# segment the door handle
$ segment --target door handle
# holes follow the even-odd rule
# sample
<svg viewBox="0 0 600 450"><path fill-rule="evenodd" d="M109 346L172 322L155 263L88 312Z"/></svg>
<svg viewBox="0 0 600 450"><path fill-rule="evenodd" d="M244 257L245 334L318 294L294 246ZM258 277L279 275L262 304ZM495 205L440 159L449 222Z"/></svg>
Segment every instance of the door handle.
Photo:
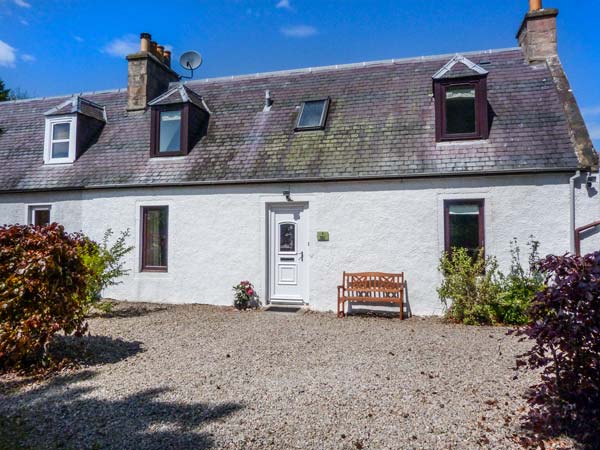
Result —
<svg viewBox="0 0 600 450"><path fill-rule="evenodd" d="M303 261L304 259L304 253L302 250L300 253L299 259L300 257L300 261Z"/></svg>

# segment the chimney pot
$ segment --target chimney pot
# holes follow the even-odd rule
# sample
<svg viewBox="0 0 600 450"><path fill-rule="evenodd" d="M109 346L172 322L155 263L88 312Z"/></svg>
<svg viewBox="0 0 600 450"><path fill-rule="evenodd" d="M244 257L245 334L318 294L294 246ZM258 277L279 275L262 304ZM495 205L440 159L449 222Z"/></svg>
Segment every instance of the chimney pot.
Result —
<svg viewBox="0 0 600 450"><path fill-rule="evenodd" d="M530 12L539 10L543 9L542 2L542 0L530 0Z"/></svg>
<svg viewBox="0 0 600 450"><path fill-rule="evenodd" d="M170 67L170 60L171 52L165 51L163 46L158 46L156 42L151 40L151 35L143 32L140 36L140 46L141 52L132 54L127 56L128 64L128 100L127 111L144 110L148 102L167 91L170 83L180 80L178 76Z"/></svg>
<svg viewBox="0 0 600 450"><path fill-rule="evenodd" d="M148 33L141 33L140 38L140 51L144 52L148 52L150 48L151 35Z"/></svg>

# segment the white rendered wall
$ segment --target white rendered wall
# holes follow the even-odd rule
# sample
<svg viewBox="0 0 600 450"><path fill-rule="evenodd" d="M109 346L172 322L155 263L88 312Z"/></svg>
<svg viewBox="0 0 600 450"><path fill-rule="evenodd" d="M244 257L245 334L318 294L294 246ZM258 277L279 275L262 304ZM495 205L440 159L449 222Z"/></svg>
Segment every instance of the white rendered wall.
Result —
<svg viewBox="0 0 600 450"><path fill-rule="evenodd" d="M569 250L569 174L420 179L387 181L281 184L104 190L92 190L73 193L0 194L0 223L25 222L27 205L52 204L52 219L63 223L69 231L83 231L94 239L100 239L107 227L117 231L131 229L131 244L139 243L140 209L142 205L169 205L169 273L140 273L138 248L128 258L127 265L132 271L122 284L106 291L106 296L123 300L174 303L206 303L227 305L232 303L232 285L247 278L255 284L262 299L266 297L266 210L269 203L283 201L282 191L290 188L293 201L308 202L310 307L321 310L336 310L336 286L340 284L342 271L404 271L408 282L408 298L413 314L432 314L442 312L436 291L441 279L437 269L439 257L444 248L443 203L445 199L484 198L485 204L486 252L498 257L503 268L510 261L509 241L517 236L523 250L531 233L541 242L541 252L561 254ZM591 194L584 188L577 190L577 226L600 219L600 196ZM584 251L592 251L600 239L595 236L584 242ZM316 231L329 231L330 242L317 242Z"/></svg>

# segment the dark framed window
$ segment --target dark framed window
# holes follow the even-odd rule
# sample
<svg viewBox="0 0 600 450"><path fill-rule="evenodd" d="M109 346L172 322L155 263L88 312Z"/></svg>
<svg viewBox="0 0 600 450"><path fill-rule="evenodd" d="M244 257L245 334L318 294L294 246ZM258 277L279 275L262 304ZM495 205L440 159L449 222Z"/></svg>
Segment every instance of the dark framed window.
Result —
<svg viewBox="0 0 600 450"><path fill-rule="evenodd" d="M487 97L487 81L485 77L474 79L435 80L434 86L436 121L436 141L444 141L479 139L487 139L489 132Z"/></svg>
<svg viewBox="0 0 600 450"><path fill-rule="evenodd" d="M165 156L173 156L186 155L188 151L189 104L181 104L152 108L152 115L151 155L156 157Z"/></svg>
<svg viewBox="0 0 600 450"><path fill-rule="evenodd" d="M50 214L51 210L50 206L31 206L29 209L29 224L36 226L46 226L51 223L51 219Z"/></svg>
<svg viewBox="0 0 600 450"><path fill-rule="evenodd" d="M168 267L168 206L144 206L141 211L142 222L141 239L141 270L152 272L166 272Z"/></svg>
<svg viewBox="0 0 600 450"><path fill-rule="evenodd" d="M314 130L324 129L329 107L330 99L322 99L320 100L316 100L306 101L302 103L298 117L295 130L297 131Z"/></svg>
<svg viewBox="0 0 600 450"><path fill-rule="evenodd" d="M450 254L453 248L466 248L469 254L475 258L480 249L485 247L484 206L484 200L480 199L476 200L445 200L444 205L445 239L445 250Z"/></svg>

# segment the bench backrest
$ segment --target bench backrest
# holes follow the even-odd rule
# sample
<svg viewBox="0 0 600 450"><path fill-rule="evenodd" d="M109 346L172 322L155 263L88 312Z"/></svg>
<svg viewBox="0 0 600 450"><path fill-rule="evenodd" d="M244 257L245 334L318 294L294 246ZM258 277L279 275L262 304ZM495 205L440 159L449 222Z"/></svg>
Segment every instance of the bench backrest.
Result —
<svg viewBox="0 0 600 450"><path fill-rule="evenodd" d="M356 292L376 292L393 293L402 291L404 286L404 273L363 272L355 273L351 273L343 272L343 285L346 290Z"/></svg>

